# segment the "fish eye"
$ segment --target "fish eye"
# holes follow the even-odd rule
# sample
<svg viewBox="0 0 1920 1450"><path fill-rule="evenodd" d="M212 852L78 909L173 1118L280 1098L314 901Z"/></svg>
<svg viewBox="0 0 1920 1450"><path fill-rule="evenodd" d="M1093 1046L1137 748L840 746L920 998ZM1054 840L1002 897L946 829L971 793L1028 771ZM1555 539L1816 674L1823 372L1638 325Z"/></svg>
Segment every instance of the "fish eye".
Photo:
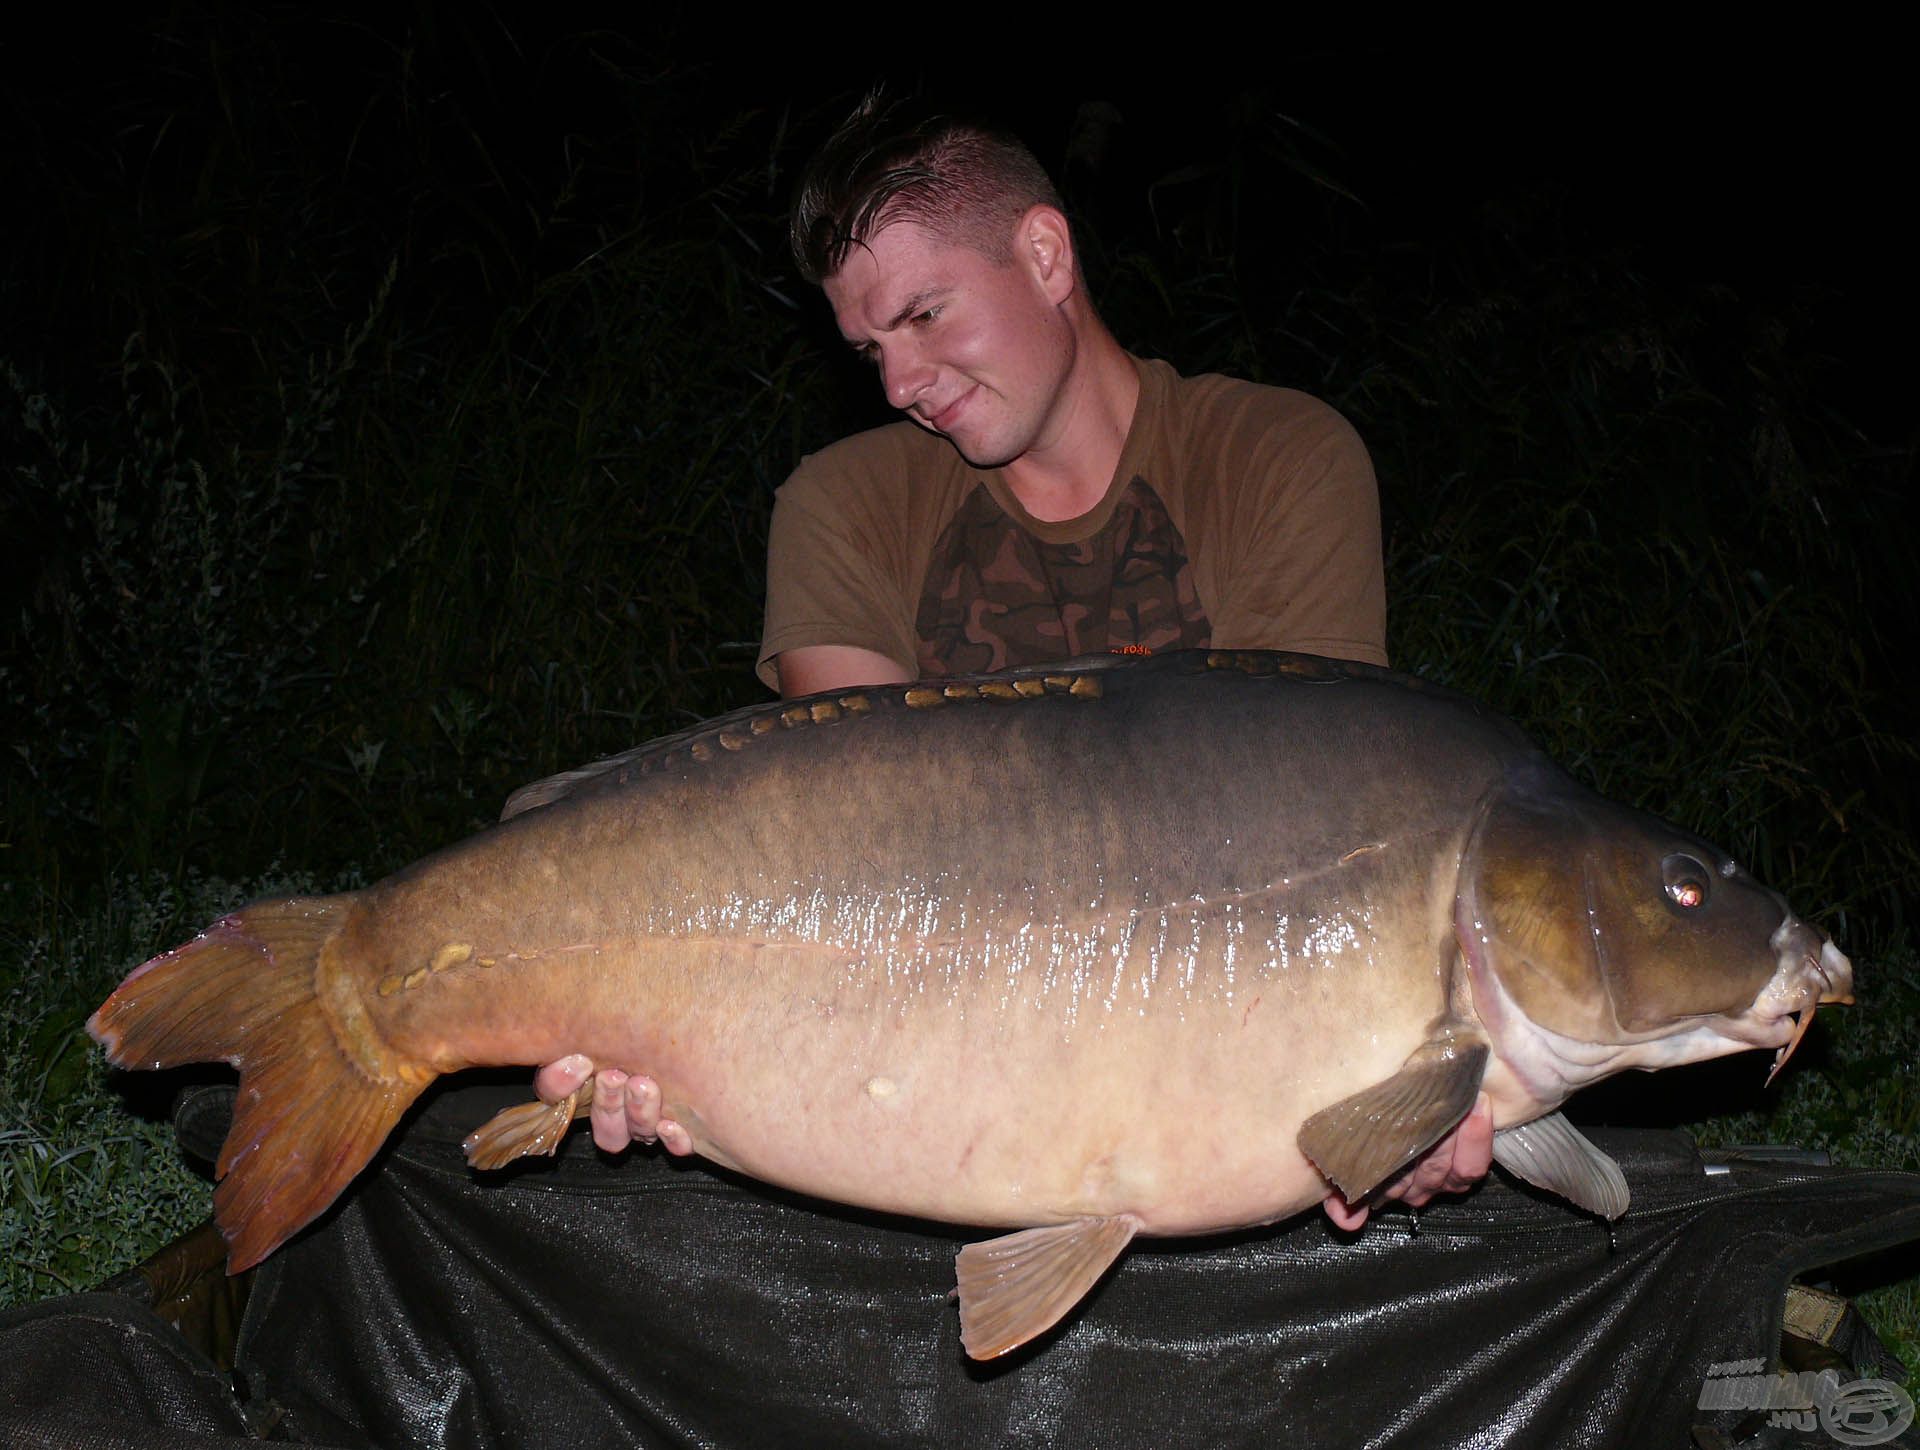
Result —
<svg viewBox="0 0 1920 1450"><path fill-rule="evenodd" d="M1704 905L1708 899L1711 874L1705 865L1693 857L1684 853L1676 853L1666 857L1662 864L1665 891L1671 900L1683 909L1692 910Z"/></svg>

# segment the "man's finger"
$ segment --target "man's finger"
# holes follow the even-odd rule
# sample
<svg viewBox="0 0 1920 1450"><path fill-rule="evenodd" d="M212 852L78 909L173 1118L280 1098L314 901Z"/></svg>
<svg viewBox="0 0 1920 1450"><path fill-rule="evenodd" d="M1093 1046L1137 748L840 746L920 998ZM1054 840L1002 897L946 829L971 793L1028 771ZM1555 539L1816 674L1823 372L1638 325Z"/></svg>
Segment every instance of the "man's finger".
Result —
<svg viewBox="0 0 1920 1450"><path fill-rule="evenodd" d="M661 1093L657 1082L649 1076L635 1075L627 1079L625 1091L625 1118L627 1130L635 1140L651 1143L658 1137L661 1111Z"/></svg>
<svg viewBox="0 0 1920 1450"><path fill-rule="evenodd" d="M1358 1229L1365 1223L1369 1215L1369 1208L1364 1204L1353 1206L1336 1190L1325 1197L1322 1206L1328 1217L1337 1227L1349 1231Z"/></svg>
<svg viewBox="0 0 1920 1450"><path fill-rule="evenodd" d="M599 1070L595 1078L595 1092L589 1115L595 1144L603 1150L618 1153L630 1146L631 1138L627 1125L626 1092L627 1074L616 1067Z"/></svg>
<svg viewBox="0 0 1920 1450"><path fill-rule="evenodd" d="M541 1101L556 1104L572 1095L593 1072L592 1061L583 1054L571 1054L543 1067L535 1074L534 1089Z"/></svg>
<svg viewBox="0 0 1920 1450"><path fill-rule="evenodd" d="M1491 1168L1494 1133L1489 1096L1483 1091L1478 1097L1474 1108L1458 1129L1452 1163L1453 1177L1460 1180L1452 1191L1462 1190L1486 1175Z"/></svg>
<svg viewBox="0 0 1920 1450"><path fill-rule="evenodd" d="M1464 1192L1485 1176L1491 1166L1493 1133L1490 1099L1483 1091L1467 1117L1409 1170L1386 1194L1418 1209L1439 1194Z"/></svg>

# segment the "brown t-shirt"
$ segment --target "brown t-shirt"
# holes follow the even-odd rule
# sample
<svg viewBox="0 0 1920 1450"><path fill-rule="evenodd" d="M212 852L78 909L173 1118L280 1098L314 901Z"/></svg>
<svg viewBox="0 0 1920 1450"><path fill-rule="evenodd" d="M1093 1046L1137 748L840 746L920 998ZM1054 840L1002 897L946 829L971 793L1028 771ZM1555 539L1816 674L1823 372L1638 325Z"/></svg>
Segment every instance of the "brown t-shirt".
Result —
<svg viewBox="0 0 1920 1450"><path fill-rule="evenodd" d="M773 658L785 650L824 643L876 650L920 677L1044 662L1090 652L1198 647L1289 649L1385 664L1385 610L1376 479L1363 443L1338 412L1308 395L1213 375L1184 379L1164 362L1135 360L1142 380L1138 404L1112 483L1099 504L1078 518L1048 523L1029 516L998 471L975 471L946 440L905 422L854 436L806 458L777 495L771 530L766 618L758 669L763 682L777 689Z"/></svg>

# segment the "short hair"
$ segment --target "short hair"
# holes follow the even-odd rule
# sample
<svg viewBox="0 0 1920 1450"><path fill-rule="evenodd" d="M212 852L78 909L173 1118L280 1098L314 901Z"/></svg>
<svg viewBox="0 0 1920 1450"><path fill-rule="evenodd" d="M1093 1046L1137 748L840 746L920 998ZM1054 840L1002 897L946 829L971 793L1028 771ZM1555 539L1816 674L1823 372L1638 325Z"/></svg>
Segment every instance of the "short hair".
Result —
<svg viewBox="0 0 1920 1450"><path fill-rule="evenodd" d="M890 102L877 89L863 101L814 155L801 180L789 218L789 239L796 265L806 280L817 284L837 273L851 250L894 221L913 221L950 244L967 246L997 263L1009 259L1014 225L1036 204L1065 209L1044 167L1016 136L983 124L933 112L918 103Z"/></svg>

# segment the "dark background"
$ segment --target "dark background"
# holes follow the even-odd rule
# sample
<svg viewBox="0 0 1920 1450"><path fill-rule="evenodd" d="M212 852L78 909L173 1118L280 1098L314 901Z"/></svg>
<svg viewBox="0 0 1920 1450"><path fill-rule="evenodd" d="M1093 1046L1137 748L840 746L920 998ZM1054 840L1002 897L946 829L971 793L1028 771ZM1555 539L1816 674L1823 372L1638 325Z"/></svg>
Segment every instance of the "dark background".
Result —
<svg viewBox="0 0 1920 1450"><path fill-rule="evenodd" d="M1830 1147L1845 1161L1914 1168L1920 979L1912 964L1916 760L1913 277L1907 217L1913 150L1907 50L1814 13L1783 34L1585 13L1491 28L1225 27L1212 14L1165 12L1123 31L994 10L854 31L849 17L422 4L358 10L263 4L69 8L0 23L0 1001L0 1099L33 1115L26 1151L93 1179L4 1207L49 1265L31 1291L94 1282L165 1241L164 1211L80 1023L123 972L253 894L357 886L487 823L514 787L765 695L752 673L771 495L801 455L887 412L784 254L783 210L805 154L877 78L1000 118L1063 180L1091 288L1123 343L1146 355L1320 393L1355 421L1380 473L1394 662L1491 701L1583 780L1719 840L1855 955L1862 1005L1823 1018L1771 1094L1751 1056L1582 1096L1601 1116Z"/></svg>
<svg viewBox="0 0 1920 1450"><path fill-rule="evenodd" d="M1910 523L1913 276L1900 220L1911 167L1896 49L1883 35L1691 34L1600 25L1107 35L995 14L945 22L961 34L854 33L841 16L773 23L685 11L291 5L111 7L8 20L0 48L0 354L16 401L1 435L8 684L24 744L4 766L20 865L86 858L85 872L262 858L389 864L487 818L493 801L538 773L758 696L748 671L770 492L802 452L886 417L866 374L836 344L824 304L797 282L779 225L799 164L876 79L1007 121L1063 179L1093 287L1124 343L1328 396L1361 426L1381 472L1396 661L1491 696L1602 785L1712 828L1746 803L1689 799L1684 748L1651 763L1631 679L1738 647L1798 682L1772 710L1769 760L1855 742L1856 752L1784 787L1825 821L1878 796L1903 830L1907 777L1890 793L1872 778L1915 703L1903 643L1915 628ZM1617 718L1544 687L1527 662L1597 660ZM1784 594L1824 596L1793 658L1749 628ZM1869 723L1829 721L1790 694L1830 667ZM1716 768L1748 723L1660 722ZM1675 688L1705 717L1724 688L1703 676ZM1719 572L1725 618L1683 576ZM1540 521L1570 508L1584 554ZM1640 656L1610 660L1614 636L1645 635Z"/></svg>
<svg viewBox="0 0 1920 1450"><path fill-rule="evenodd" d="M1916 297L1905 203L1914 140L1911 108L1890 34L1832 26L1793 32L1511 28L1315 33L1136 39L1018 33L994 45L976 20L959 55L947 41L846 35L845 22L718 25L603 9L412 5L368 13L288 6L149 7L138 20L111 6L8 21L0 56L8 92L12 340L49 328L82 353L91 330L125 323L98 303L126 283L81 265L132 227L158 245L168 220L213 179L202 144L214 130L262 150L300 145L335 171L333 194L315 198L334 226L384 221L395 238L426 219L415 187L435 185L525 273L567 259L566 230L627 209L653 180L645 151L774 110L795 126L780 182L842 104L878 80L1011 125L1067 183L1083 216L1119 228L1115 246L1183 211L1182 193L1229 173L1237 225L1260 234L1276 268L1302 250L1344 246L1408 266L1479 234L1504 211L1516 228L1550 208L1571 249L1625 249L1646 274L1816 302L1821 315L1811 343L1829 349L1853 415L1874 436L1910 435L1913 370L1904 357ZM1117 113L1097 178L1066 164L1077 115L1091 102ZM570 171L576 187L548 218L531 215L531 198L558 199Z"/></svg>

